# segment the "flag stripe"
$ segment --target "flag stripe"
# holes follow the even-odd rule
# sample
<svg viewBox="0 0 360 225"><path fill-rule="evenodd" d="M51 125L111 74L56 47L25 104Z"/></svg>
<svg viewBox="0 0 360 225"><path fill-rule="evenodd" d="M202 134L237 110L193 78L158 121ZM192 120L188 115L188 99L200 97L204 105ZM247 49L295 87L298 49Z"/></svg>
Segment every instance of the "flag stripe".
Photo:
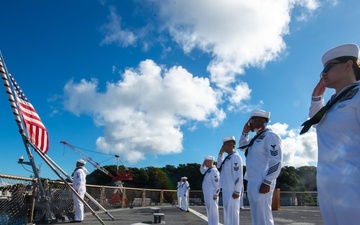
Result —
<svg viewBox="0 0 360 225"><path fill-rule="evenodd" d="M12 76L9 73L10 80L12 84L17 102L17 106L22 119L25 125L29 140L36 146L37 146L39 150L46 154L49 146L48 133L40 118L35 109L25 96L20 87Z"/></svg>
<svg viewBox="0 0 360 225"><path fill-rule="evenodd" d="M28 115L28 117L34 118L36 120L40 120L39 116L33 111L33 108L31 104L30 105L25 103L20 99L18 99L19 106L22 110L22 111Z"/></svg>
<svg viewBox="0 0 360 225"><path fill-rule="evenodd" d="M46 129L45 128L40 119L41 118L35 117L31 114L33 113L30 114L26 111L22 110L21 106L20 108L19 106L19 111L21 111L22 115L27 122L32 125L41 127L42 129Z"/></svg>

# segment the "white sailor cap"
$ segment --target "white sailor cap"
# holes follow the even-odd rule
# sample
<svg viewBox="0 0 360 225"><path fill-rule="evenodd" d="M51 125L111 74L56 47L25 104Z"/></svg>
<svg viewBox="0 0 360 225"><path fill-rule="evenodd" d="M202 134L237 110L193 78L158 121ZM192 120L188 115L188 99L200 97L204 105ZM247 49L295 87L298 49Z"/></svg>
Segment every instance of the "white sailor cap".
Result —
<svg viewBox="0 0 360 225"><path fill-rule="evenodd" d="M263 110L253 110L251 113L250 117L261 117L265 118L270 119L270 112L267 112Z"/></svg>
<svg viewBox="0 0 360 225"><path fill-rule="evenodd" d="M346 56L350 56L354 57L359 58L359 47L355 44L344 44L331 49L326 52L322 57L322 64L325 65L328 61L333 59L336 58Z"/></svg>
<svg viewBox="0 0 360 225"><path fill-rule="evenodd" d="M77 163L79 163L85 165L86 163L83 159L79 159L78 161L77 159Z"/></svg>
<svg viewBox="0 0 360 225"><path fill-rule="evenodd" d="M187 180L189 178L185 177L180 178L182 179L186 179Z"/></svg>
<svg viewBox="0 0 360 225"><path fill-rule="evenodd" d="M236 141L234 136L226 136L228 137L224 137L222 140L223 143L227 141L232 141L236 142Z"/></svg>
<svg viewBox="0 0 360 225"><path fill-rule="evenodd" d="M216 159L212 156L205 156L204 159L206 160L210 160L214 161Z"/></svg>

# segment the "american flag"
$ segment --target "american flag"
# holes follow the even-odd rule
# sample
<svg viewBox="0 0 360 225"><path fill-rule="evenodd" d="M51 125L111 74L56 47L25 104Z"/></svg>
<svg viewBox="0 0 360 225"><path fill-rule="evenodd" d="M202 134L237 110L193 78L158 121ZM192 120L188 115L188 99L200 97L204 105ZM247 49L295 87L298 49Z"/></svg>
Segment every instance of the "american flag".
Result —
<svg viewBox="0 0 360 225"><path fill-rule="evenodd" d="M45 154L47 153L48 149L49 142L48 137L48 133L45 127L37 113L35 109L29 101L13 77L9 73L10 80L12 84L17 102L18 109L21 116L25 125L28 137L33 144L40 150Z"/></svg>

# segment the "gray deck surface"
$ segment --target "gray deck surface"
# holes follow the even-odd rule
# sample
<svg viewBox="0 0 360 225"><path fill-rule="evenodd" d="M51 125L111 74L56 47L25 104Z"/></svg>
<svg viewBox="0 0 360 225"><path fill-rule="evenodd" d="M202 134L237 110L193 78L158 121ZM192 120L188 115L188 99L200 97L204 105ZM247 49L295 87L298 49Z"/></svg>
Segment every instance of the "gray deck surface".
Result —
<svg viewBox="0 0 360 225"><path fill-rule="evenodd" d="M103 212L98 212L96 215L101 219L103 223L94 215L87 213L86 212L84 221L80 223L70 223L72 224L91 225L97 224L116 225L139 225L154 224L153 212L152 207L137 207L130 209L130 208L111 210L107 211L114 219L113 221L111 217ZM278 210L272 211L274 217L275 225L323 225L323 224L318 206L283 206ZM164 213L164 217L159 224L178 225L207 225L205 206L190 206L190 212L185 212L181 211L174 206L160 206L160 213ZM252 225L249 206L244 209L240 211L240 225ZM219 206L220 223L223 224L223 208ZM70 224L68 220L56 223L57 224Z"/></svg>

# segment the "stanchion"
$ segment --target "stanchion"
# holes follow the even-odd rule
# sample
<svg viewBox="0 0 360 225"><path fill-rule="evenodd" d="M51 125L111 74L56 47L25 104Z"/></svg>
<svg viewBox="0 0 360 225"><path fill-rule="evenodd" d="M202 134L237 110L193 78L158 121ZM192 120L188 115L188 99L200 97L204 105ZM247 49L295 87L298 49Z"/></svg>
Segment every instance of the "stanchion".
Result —
<svg viewBox="0 0 360 225"><path fill-rule="evenodd" d="M273 191L272 206L272 210L280 210L280 190L279 188L275 188L274 193Z"/></svg>

